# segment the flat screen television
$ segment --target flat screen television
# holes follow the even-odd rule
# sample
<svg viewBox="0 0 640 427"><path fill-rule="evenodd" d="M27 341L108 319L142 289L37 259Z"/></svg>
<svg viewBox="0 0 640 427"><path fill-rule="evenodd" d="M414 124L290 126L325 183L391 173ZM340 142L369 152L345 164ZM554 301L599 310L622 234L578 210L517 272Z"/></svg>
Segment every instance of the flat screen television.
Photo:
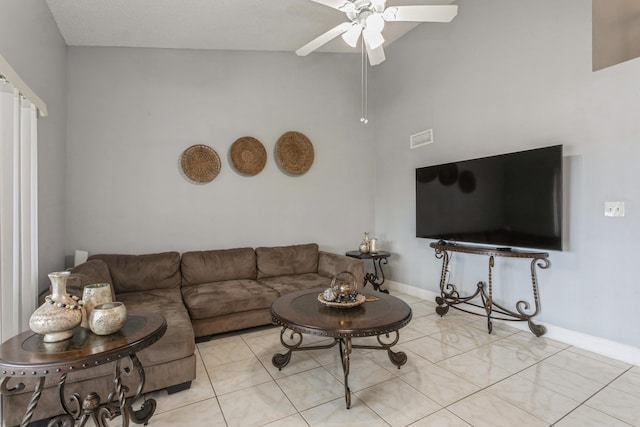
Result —
<svg viewBox="0 0 640 427"><path fill-rule="evenodd" d="M451 243L460 242L483 244L504 248L516 247L538 249L562 250L562 158L563 154L562 145L547 147L439 165L416 168L416 237L443 240Z"/></svg>

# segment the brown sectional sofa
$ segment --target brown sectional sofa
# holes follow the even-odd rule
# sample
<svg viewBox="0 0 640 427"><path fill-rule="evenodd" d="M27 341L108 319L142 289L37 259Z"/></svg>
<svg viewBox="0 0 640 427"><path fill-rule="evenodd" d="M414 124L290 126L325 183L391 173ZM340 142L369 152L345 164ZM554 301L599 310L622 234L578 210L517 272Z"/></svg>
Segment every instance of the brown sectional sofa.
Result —
<svg viewBox="0 0 640 427"><path fill-rule="evenodd" d="M146 381L144 393L165 388L171 393L188 388L195 377L195 339L202 340L214 334L271 324L270 305L280 296L297 290L329 286L333 277L343 271L350 271L361 285L364 275L360 260L321 251L316 243L281 247L243 248L186 252L181 255L177 252L141 255L94 255L86 262L72 269L67 288L69 293L81 296L84 285L107 282L111 284L115 300L124 302L129 311L149 311L163 314L168 324L167 332L158 342L137 354L145 370ZM67 378L67 389L85 396L93 390L105 399L112 385L113 367L106 365L69 374ZM19 425L31 395L36 381L25 380L25 390L20 393L3 397L3 413L5 426ZM48 377L33 419L47 418L62 412L59 402L57 386L58 378Z"/></svg>

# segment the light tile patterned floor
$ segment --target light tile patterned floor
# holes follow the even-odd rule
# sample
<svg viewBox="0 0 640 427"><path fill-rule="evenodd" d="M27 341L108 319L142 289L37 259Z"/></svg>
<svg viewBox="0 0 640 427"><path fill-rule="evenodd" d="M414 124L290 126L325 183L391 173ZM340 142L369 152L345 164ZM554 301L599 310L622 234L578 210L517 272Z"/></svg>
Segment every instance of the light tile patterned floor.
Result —
<svg viewBox="0 0 640 427"><path fill-rule="evenodd" d="M452 426L546 426L571 427L608 426L640 426L640 368L632 366L545 338L539 338L504 324L494 324L493 334L487 334L485 320L453 309L443 319L436 315L434 303L393 292L409 303L413 310L413 321L400 331L401 339L395 350L406 351L408 363L400 369L391 364L383 350L353 350L349 383L353 392L351 410L345 409L342 369L337 348L294 353L289 365L280 371L271 365L272 354L282 351L277 327L264 328L216 337L197 346L197 378L191 389L169 396L164 391L151 394L158 402L157 410L150 423L151 427L204 425L232 427L257 426L299 427L310 426ZM308 336L304 344L324 342L322 338Z"/></svg>

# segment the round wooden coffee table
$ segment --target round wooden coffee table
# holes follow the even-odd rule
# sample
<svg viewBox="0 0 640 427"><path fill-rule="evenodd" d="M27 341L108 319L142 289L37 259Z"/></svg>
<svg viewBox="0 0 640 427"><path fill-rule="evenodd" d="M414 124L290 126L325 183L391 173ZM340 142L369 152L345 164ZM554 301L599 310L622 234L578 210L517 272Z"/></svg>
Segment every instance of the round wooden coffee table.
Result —
<svg viewBox="0 0 640 427"><path fill-rule="evenodd" d="M19 392L25 387L19 380L26 377L39 378L21 425L27 427L35 410L47 376L59 376L59 389L60 403L66 413L51 420L49 425L73 426L77 420L83 426L91 417L98 426L106 426L106 420L121 414L123 427L128 426L129 421L139 424L146 424L155 411L156 402L151 399L145 401L140 409L134 412L130 403L140 397L145 380L143 367L135 354L159 340L166 333L167 325L163 316L155 313L131 313L121 330L114 334L103 336L96 335L86 328L75 327L72 338L54 343L44 343L42 335L27 331L8 340L0 346L0 393L7 395ZM65 387L67 374L114 362L114 390L103 403L97 393L90 393L82 402L77 394L70 396L74 404L70 407L66 401ZM139 381L135 394L132 398L125 398L125 388L122 384L120 377L123 370L129 375L134 371L138 374ZM121 360L130 358L131 367L121 368ZM7 387L11 378L16 378L17 384Z"/></svg>
<svg viewBox="0 0 640 427"><path fill-rule="evenodd" d="M280 342L288 350L285 354L276 353L272 358L273 365L281 369L289 363L292 352L332 348L338 343L341 356L344 375L345 398L347 410L351 405L351 394L348 384L348 376L350 368L350 354L353 348L386 350L390 361L399 368L406 363L407 357L405 353L390 350L399 340L399 330L410 322L412 315L411 308L403 301L393 296L382 293L361 292L368 298L363 304L351 308L331 307L319 302L318 295L324 291L319 288L291 293L277 299L271 306L272 323L283 327L280 333ZM335 338L329 345L302 346L303 334L307 334ZM352 338L377 336L378 345L361 345L352 343ZM283 339L288 330L290 335L288 340Z"/></svg>

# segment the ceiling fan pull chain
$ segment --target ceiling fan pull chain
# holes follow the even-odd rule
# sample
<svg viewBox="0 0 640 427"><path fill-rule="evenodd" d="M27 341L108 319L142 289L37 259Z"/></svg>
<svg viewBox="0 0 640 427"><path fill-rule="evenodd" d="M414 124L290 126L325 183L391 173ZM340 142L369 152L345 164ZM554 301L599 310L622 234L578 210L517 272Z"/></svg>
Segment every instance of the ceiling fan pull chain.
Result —
<svg viewBox="0 0 640 427"><path fill-rule="evenodd" d="M361 79L362 87L361 108L362 116L360 120L363 124L368 124L368 113L367 109L368 99L368 84L367 67L367 63L365 46L365 42L366 41L362 40L361 47Z"/></svg>

